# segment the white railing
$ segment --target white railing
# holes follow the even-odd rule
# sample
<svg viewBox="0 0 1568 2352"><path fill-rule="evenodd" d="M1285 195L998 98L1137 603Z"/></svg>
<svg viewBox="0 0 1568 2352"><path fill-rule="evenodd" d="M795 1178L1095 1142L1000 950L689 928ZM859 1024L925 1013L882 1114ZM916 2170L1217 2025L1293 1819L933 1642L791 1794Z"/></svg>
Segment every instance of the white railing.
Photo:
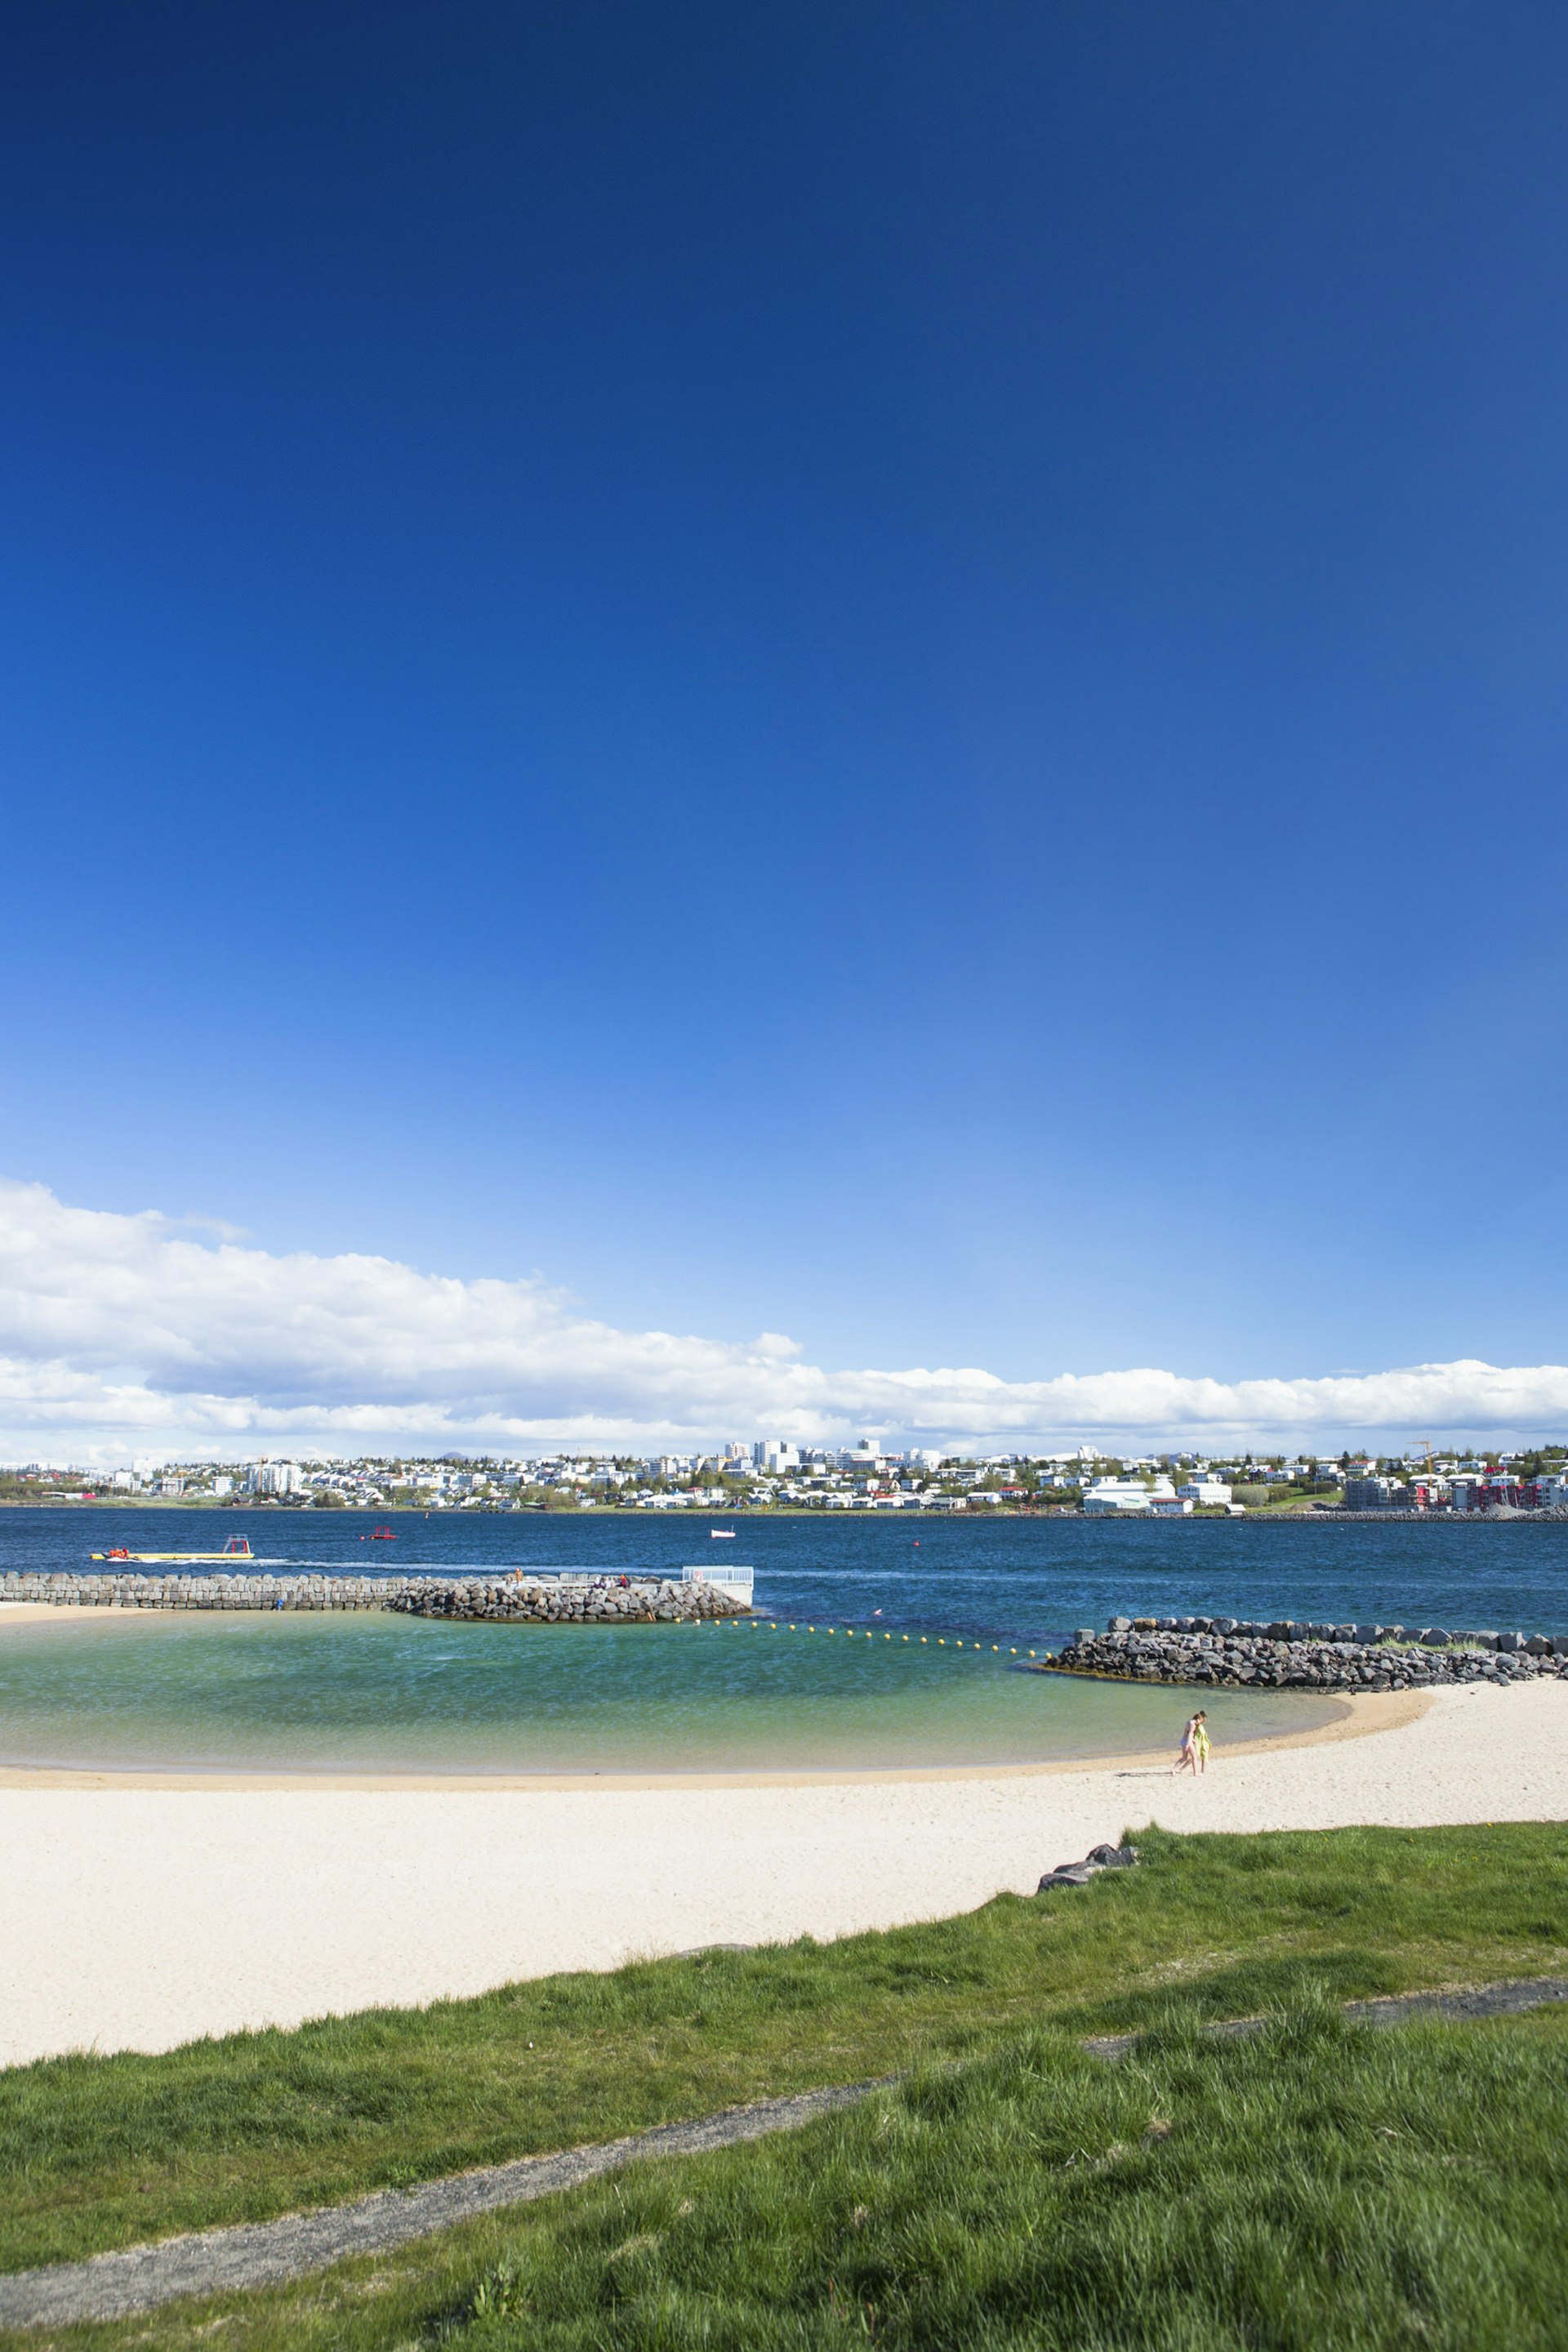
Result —
<svg viewBox="0 0 1568 2352"><path fill-rule="evenodd" d="M749 1606L752 1597L754 1571L752 1566L727 1566L721 1570L704 1566L687 1566L681 1570L684 1582L709 1584L732 1597L742 1599Z"/></svg>

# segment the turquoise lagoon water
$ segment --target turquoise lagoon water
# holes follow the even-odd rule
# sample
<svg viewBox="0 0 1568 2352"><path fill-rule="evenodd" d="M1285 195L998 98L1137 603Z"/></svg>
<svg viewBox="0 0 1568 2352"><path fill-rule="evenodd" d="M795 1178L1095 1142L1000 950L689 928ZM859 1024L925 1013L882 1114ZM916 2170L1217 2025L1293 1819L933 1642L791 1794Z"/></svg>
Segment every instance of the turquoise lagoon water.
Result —
<svg viewBox="0 0 1568 2352"><path fill-rule="evenodd" d="M1186 1705L1181 1691L1128 1688L1026 1672L1006 1654L819 1625L815 1633L769 1622L612 1628L449 1623L377 1614L77 1617L72 1622L16 1624L0 1636L0 1763L143 1769L617 1773L831 1769L1026 1762L1174 1748ZM1332 1702L1299 1696L1215 1693L1205 1700L1218 1740L1305 1727L1336 1715Z"/></svg>

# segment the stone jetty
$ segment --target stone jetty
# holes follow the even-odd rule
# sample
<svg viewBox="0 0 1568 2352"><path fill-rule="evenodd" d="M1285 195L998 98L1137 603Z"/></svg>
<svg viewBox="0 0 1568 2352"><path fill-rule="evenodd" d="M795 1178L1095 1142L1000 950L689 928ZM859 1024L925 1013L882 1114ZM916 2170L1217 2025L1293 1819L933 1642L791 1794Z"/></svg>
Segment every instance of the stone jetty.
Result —
<svg viewBox="0 0 1568 2352"><path fill-rule="evenodd" d="M751 1606L722 1588L696 1580L635 1579L622 1584L618 1577L575 1578L526 1577L410 1580L385 1605L395 1611L430 1617L557 1622L636 1622L707 1620L750 1616Z"/></svg>
<svg viewBox="0 0 1568 2352"><path fill-rule="evenodd" d="M216 1612L384 1610L427 1616L557 1622L678 1622L747 1616L750 1605L721 1587L694 1580L607 1576L384 1577L314 1574L147 1572L10 1573L0 1580L0 1601L46 1602L61 1607Z"/></svg>
<svg viewBox="0 0 1568 2352"><path fill-rule="evenodd" d="M1285 1687L1331 1691L1395 1690L1470 1682L1505 1684L1547 1676L1568 1676L1568 1637L1373 1624L1342 1625L1279 1620L1265 1623L1215 1618L1131 1618L1112 1617L1104 1636L1084 1628L1045 1668L1145 1682L1231 1687Z"/></svg>

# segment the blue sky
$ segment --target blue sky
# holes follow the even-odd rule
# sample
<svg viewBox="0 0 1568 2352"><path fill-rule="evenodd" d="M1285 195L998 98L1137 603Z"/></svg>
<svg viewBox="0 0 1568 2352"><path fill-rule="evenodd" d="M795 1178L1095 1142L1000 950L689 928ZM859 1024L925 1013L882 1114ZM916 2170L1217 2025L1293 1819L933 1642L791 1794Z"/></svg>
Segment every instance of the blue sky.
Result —
<svg viewBox="0 0 1568 2352"><path fill-rule="evenodd" d="M1568 304L1568 24L1544 5L530 7L66 5L13 10L0 100L0 505L8 1034L0 1174L86 1211L223 1220L268 1255L366 1253L465 1282L539 1280L617 1330L792 1339L814 1365L975 1366L1016 1384L1142 1365L1237 1382L1478 1358L1506 1367L1562 1358Z"/></svg>

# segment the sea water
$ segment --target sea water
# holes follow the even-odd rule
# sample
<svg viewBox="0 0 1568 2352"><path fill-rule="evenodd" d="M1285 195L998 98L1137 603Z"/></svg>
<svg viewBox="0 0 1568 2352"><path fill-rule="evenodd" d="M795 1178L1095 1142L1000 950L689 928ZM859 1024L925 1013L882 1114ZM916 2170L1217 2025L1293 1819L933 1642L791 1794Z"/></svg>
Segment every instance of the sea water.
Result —
<svg viewBox="0 0 1568 2352"><path fill-rule="evenodd" d="M357 1511L254 1511L0 1507L0 1570L87 1570L92 1551L215 1549L232 1533L247 1536L259 1561L345 1572L496 1572L511 1566L678 1575L683 1564L755 1566L759 1605L797 1615L804 1607L859 1620L880 1607L888 1624L1049 1644L1114 1612L1289 1617L1568 1633L1568 1524L1518 1521L1448 1524L1225 1520L1124 1522L1062 1517L942 1519L898 1512L714 1518L695 1513L481 1514L456 1511L372 1517ZM397 1530L392 1543L369 1538L376 1524ZM731 1526L734 1540L713 1541L713 1525Z"/></svg>
<svg viewBox="0 0 1568 2352"><path fill-rule="evenodd" d="M403 1514L376 1522L357 1512L0 1511L0 1569L86 1569L91 1550L206 1549L233 1531L247 1534L259 1561L357 1573L561 1567L621 1573L753 1565L759 1623L614 1628L463 1624L371 1614L147 1615L8 1627L0 1644L0 1761L151 1769L609 1772L837 1769L1043 1761L1164 1748L1179 1728L1183 1694L1026 1673L1027 1654L1111 1613L1220 1613L1568 1630L1568 1528L1524 1523L1452 1527L1007 1519L978 1524L866 1515L737 1520L734 1541L712 1541L706 1517ZM1205 1701L1218 1741L1308 1727L1336 1714L1334 1704L1305 1695L1215 1692ZM366 1540L375 1523L397 1529L392 1544Z"/></svg>

